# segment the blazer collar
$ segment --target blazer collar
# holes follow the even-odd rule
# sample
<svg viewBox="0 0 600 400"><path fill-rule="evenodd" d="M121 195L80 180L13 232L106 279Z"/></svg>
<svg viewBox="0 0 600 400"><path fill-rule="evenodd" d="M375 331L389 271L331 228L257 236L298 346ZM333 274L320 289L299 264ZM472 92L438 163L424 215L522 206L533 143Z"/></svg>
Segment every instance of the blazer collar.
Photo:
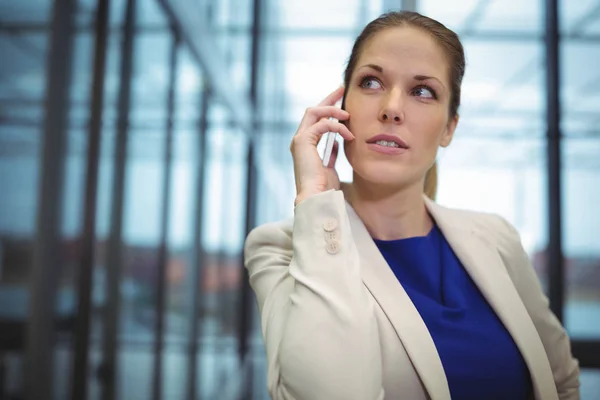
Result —
<svg viewBox="0 0 600 400"><path fill-rule="evenodd" d="M353 236L360 257L362 278L365 285L388 318L402 343L415 369L432 400L450 400L450 393L444 369L432 338L418 311L381 254L363 223L352 207L347 202L347 209Z"/></svg>
<svg viewBox="0 0 600 400"><path fill-rule="evenodd" d="M430 214L464 267L511 335L524 358L531 374L534 390L538 395L547 391L542 388L555 382L549 380L546 374L541 372L539 366L540 360L548 360L534 325L509 276L495 244L461 213L441 206L425 197L425 204ZM424 322L410 298L384 259L361 220L349 203L346 203L352 232L361 259L361 273L363 282L388 318L407 352L429 395L432 400L450 400L450 393L442 363L432 338Z"/></svg>

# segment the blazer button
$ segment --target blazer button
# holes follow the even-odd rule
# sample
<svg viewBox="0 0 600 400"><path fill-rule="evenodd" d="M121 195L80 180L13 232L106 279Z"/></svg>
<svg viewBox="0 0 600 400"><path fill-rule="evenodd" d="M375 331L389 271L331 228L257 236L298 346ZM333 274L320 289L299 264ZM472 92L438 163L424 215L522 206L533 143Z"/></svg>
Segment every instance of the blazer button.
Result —
<svg viewBox="0 0 600 400"><path fill-rule="evenodd" d="M325 222L323 226L325 231L329 232L333 231L337 228L338 224L336 219L332 218L328 218Z"/></svg>
<svg viewBox="0 0 600 400"><path fill-rule="evenodd" d="M326 249L329 254L335 254L339 252L341 248L340 242L336 240L327 242Z"/></svg>
<svg viewBox="0 0 600 400"><path fill-rule="evenodd" d="M325 232L325 240L326 242L337 241L340 239L340 235L339 230L335 230L333 231L329 231Z"/></svg>

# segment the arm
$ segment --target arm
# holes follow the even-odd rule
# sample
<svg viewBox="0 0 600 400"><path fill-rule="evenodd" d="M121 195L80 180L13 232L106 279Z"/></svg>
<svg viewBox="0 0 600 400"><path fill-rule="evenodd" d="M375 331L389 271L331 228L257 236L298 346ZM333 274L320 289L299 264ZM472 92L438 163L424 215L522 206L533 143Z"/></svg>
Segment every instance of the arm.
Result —
<svg viewBox="0 0 600 400"><path fill-rule="evenodd" d="M363 285L359 270L358 254L355 250L342 192L332 190L307 198L296 207L292 234L273 224L262 226L252 231L246 240L245 253L245 265L249 271L250 283L256 295L261 316L261 325L267 353L269 393L273 399L318 400L322 399L367 400L383 399L380 345L372 301ZM336 221L339 246L337 253L333 247L327 248L325 222L332 219Z"/></svg>
<svg viewBox="0 0 600 400"><path fill-rule="evenodd" d="M504 251L503 257L509 260L507 264L509 274L539 334L549 360L560 400L579 400L579 369L578 362L572 356L569 337L561 324L549 308L549 302L543 292L537 276L521 243L520 237L516 229L505 220L501 219L508 233L508 238L502 247Z"/></svg>

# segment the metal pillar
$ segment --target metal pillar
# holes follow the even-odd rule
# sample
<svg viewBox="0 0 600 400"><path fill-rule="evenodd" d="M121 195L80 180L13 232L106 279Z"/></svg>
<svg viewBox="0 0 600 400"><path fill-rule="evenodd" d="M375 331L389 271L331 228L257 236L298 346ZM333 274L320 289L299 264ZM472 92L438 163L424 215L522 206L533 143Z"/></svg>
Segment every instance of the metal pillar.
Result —
<svg viewBox="0 0 600 400"><path fill-rule="evenodd" d="M156 291L156 305L154 345L153 384L152 400L162 400L162 374L164 339L164 315L165 309L168 254L168 232L170 212L170 192L172 169L172 154L175 96L178 53L180 41L178 33L173 29L173 41L169 63L169 85L167 103L167 122L165 140L164 163L165 168L163 177L162 188L161 231L161 237L157 260Z"/></svg>
<svg viewBox="0 0 600 400"><path fill-rule="evenodd" d="M122 264L122 239L124 196L125 183L131 90L131 86L133 71L133 57L134 49L136 0L128 0L125 6L125 13L121 54L120 77L117 124L111 199L111 215L105 267L106 271L106 300L103 325L103 357L100 371L101 387L101 399L106 400L112 400L116 398L116 378L118 373L116 358L118 347L118 338L121 296L120 289Z"/></svg>
<svg viewBox="0 0 600 400"><path fill-rule="evenodd" d="M93 287L94 251L95 240L97 191L103 104L106 63L107 34L110 0L99 0L97 4L95 27L95 42L94 71L92 88L91 113L88 142L85 195L84 206L84 219L82 241L82 249L78 275L78 306L75 336L75 350L71 396L73 400L86 399L89 355L91 300L91 295Z"/></svg>
<svg viewBox="0 0 600 400"><path fill-rule="evenodd" d="M252 128L248 142L247 157L246 193L245 200L246 207L245 212L246 216L244 234L244 239L256 224L256 213L258 172L256 166L256 135L259 129L258 113L258 100L260 57L260 50L262 18L262 0L253 0L253 19L251 49L251 74L250 101L252 109ZM242 365L246 368L244 385L243 390L245 398L252 398L253 373L252 362L249 356L249 338L252 332L252 321L253 315L252 310L253 300L252 292L249 282L249 276L242 259L240 267L242 274L240 301L240 310L238 331L239 355Z"/></svg>
<svg viewBox="0 0 600 400"><path fill-rule="evenodd" d="M560 122L560 73L558 7L558 0L546 0L546 57L547 119L547 149L548 203L549 236L547 250L547 257L549 276L549 291L550 307L559 320L563 321L564 289L564 274L563 269L564 263L562 247L561 202L561 145Z"/></svg>
<svg viewBox="0 0 600 400"><path fill-rule="evenodd" d="M46 399L53 393L52 380L55 332L54 325L57 286L62 267L60 247L60 228L62 220L62 205L64 186L64 180L66 133L68 129L68 106L71 81L73 38L76 4L75 0L54 1L53 9L47 69L44 129L42 133L41 154L39 177L38 203L34 257L31 274L31 294L29 308L30 312L26 335L26 348L24 373L26 398L30 400Z"/></svg>
<svg viewBox="0 0 600 400"><path fill-rule="evenodd" d="M208 123L208 109L211 98L208 88L204 88L201 93L201 107L198 134L198 167L196 181L196 194L194 220L194 241L192 259L191 263L190 286L191 307L190 326L188 341L189 350L188 355L187 400L196 400L199 385L197 381L198 373L198 346L199 324L198 318L202 299L202 272L205 256L203 241L202 220L204 213L204 184L206 181L206 166L207 162L206 157L206 136Z"/></svg>

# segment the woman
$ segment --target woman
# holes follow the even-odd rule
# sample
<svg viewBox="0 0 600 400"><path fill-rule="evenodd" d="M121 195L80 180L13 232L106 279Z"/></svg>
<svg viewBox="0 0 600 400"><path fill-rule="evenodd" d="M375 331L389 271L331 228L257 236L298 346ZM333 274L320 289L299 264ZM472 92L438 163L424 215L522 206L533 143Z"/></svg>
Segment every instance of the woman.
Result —
<svg viewBox="0 0 600 400"><path fill-rule="evenodd" d="M507 399L570 400L579 398L578 363L572 358L568 336L550 310L515 229L499 216L444 208L434 203L437 149L450 145L458 120L461 83L465 69L464 50L456 34L435 21L415 13L387 13L369 24L357 39L345 72L344 87L333 92L319 106L308 109L291 144L297 191L293 220L259 226L246 238L245 261L260 310L268 364L268 390L274 399L318 400L348 399ZM335 150L328 168L323 167L315 145L326 131L340 132L353 173L353 183L341 185L334 168ZM342 109L333 107L344 96Z"/></svg>

